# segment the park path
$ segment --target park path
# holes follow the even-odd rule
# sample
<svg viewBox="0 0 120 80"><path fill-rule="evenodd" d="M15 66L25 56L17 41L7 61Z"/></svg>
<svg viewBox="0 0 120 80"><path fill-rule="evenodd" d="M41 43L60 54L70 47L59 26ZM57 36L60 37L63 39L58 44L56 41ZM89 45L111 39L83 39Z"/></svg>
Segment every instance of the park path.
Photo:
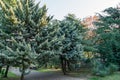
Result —
<svg viewBox="0 0 120 80"><path fill-rule="evenodd" d="M49 72L40 72L33 70L31 70L31 73L25 76L25 80L87 80L87 78L83 77L85 78L77 77L73 77L61 74L63 73L59 71ZM11 72L15 73L16 75L20 76L19 70L17 69L11 69Z"/></svg>

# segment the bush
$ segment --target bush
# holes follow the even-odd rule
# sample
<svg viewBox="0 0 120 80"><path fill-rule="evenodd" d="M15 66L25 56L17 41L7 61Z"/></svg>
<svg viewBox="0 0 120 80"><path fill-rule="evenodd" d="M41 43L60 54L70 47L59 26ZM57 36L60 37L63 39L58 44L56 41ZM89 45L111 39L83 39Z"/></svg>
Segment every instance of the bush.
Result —
<svg viewBox="0 0 120 80"><path fill-rule="evenodd" d="M97 66L93 68L93 74L99 76L103 77L104 76L108 75L109 73L109 69L102 64L98 64L100 65L95 65Z"/></svg>
<svg viewBox="0 0 120 80"><path fill-rule="evenodd" d="M2 69L0 73L0 77L3 77L5 72L5 69Z"/></svg>
<svg viewBox="0 0 120 80"><path fill-rule="evenodd" d="M116 65L111 63L111 65L110 63L108 67L109 71L109 74L112 74L118 70L120 68Z"/></svg>
<svg viewBox="0 0 120 80"><path fill-rule="evenodd" d="M96 59L93 63L93 74L99 76L103 77L107 75L112 74L118 70L118 66L114 64L111 63L108 65L107 66L101 62L97 60Z"/></svg>
<svg viewBox="0 0 120 80"><path fill-rule="evenodd" d="M106 68L104 68L100 70L97 70L99 71L95 74L98 76L104 77L105 76L109 74L108 69L109 68L104 67Z"/></svg>

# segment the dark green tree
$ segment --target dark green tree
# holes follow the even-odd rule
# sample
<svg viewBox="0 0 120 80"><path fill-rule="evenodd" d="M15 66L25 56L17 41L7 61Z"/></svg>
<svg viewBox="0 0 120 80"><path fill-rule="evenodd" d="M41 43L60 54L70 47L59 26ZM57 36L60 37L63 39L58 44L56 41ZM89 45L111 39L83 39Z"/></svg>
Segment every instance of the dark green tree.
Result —
<svg viewBox="0 0 120 80"><path fill-rule="evenodd" d="M103 15L99 14L99 20L100 21L96 22L95 23L97 27L96 32L96 47L98 51L97 52L96 57L100 59L100 61L104 66L108 67L111 63L119 66L120 69L120 45L119 47L120 43L120 10L117 6L117 8L110 7L110 8L104 10L104 14L106 15Z"/></svg>

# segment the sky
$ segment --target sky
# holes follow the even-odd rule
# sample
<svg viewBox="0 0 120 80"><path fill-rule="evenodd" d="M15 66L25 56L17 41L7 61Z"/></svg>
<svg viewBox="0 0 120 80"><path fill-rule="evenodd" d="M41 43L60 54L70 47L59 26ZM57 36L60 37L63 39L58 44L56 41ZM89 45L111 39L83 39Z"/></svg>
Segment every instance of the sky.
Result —
<svg viewBox="0 0 120 80"><path fill-rule="evenodd" d="M120 0L36 0L36 3L40 1L41 2L40 6L44 4L46 4L46 5L48 9L48 14L53 15L54 15L54 16L55 19L59 19L60 20L64 18L64 16L65 16L69 13L74 14L79 18L83 18L95 15L97 13L99 13L105 9L111 7L116 7L120 2Z"/></svg>

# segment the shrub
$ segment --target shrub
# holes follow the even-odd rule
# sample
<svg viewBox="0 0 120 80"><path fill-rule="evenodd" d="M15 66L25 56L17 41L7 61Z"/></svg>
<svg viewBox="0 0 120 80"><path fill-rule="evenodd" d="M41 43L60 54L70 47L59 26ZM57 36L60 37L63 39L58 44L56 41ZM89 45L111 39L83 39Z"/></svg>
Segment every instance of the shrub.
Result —
<svg viewBox="0 0 120 80"><path fill-rule="evenodd" d="M109 71L109 74L112 74L118 70L119 68L117 65L110 63L108 67Z"/></svg>
<svg viewBox="0 0 120 80"><path fill-rule="evenodd" d="M99 76L103 77L107 75L112 74L118 70L118 66L114 64L111 63L107 65L105 64L104 64L98 60L94 60L93 65L93 74Z"/></svg>
<svg viewBox="0 0 120 80"><path fill-rule="evenodd" d="M97 65L97 66L93 68L93 74L99 76L103 77L104 76L105 76L109 74L109 69L102 64L101 64Z"/></svg>
<svg viewBox="0 0 120 80"><path fill-rule="evenodd" d="M3 77L5 72L5 69L2 69L0 73L0 77Z"/></svg>

